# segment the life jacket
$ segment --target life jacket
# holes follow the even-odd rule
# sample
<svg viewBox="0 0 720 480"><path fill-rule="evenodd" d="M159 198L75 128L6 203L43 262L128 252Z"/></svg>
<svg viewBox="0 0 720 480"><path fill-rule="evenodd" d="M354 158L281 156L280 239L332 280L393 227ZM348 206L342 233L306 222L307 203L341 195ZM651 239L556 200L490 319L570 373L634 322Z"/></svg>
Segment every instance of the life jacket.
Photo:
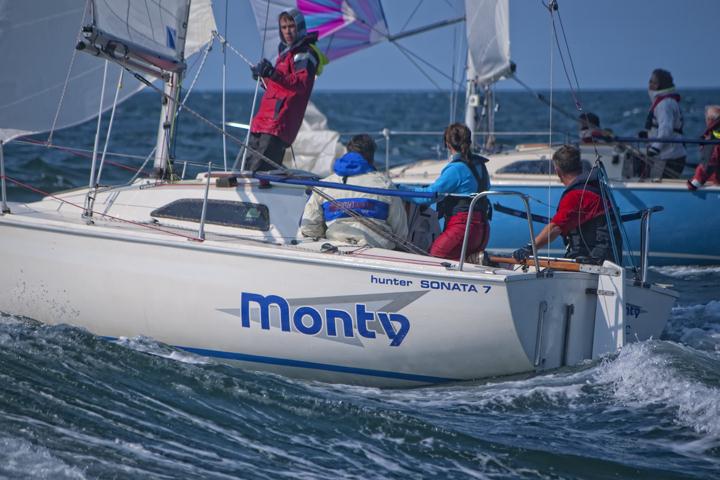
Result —
<svg viewBox="0 0 720 480"><path fill-rule="evenodd" d="M612 244L605 214L603 213L583 223L563 237L566 248L566 258L575 258L582 259L590 263L600 264L605 260L616 262L613 253ZM595 193L602 199L602 195L596 172L592 170L591 174L582 174L575 178L571 184L566 187L561 197L560 201L570 192L576 190L583 190ZM622 237L615 216L611 214L612 233L620 258L616 261L622 261ZM606 211L610 206L606 204L604 207Z"/></svg>
<svg viewBox="0 0 720 480"><path fill-rule="evenodd" d="M707 127L702 136L704 138L712 140L720 140L720 117L712 123Z"/></svg>
<svg viewBox="0 0 720 480"><path fill-rule="evenodd" d="M657 120L655 116L655 109L660 102L668 98L670 98L678 102L679 102L681 98L679 94L675 93L670 93L666 94L662 94L655 96L647 115L645 125L645 129L649 131L653 128L658 129L658 124ZM683 126L682 128L683 120L681 115L680 121L681 125L680 128L673 128L674 132L681 135L683 134Z"/></svg>
<svg viewBox="0 0 720 480"><path fill-rule="evenodd" d="M470 171L478 186L478 192L482 192L490 189L489 173L485 165L489 160L479 155L471 154L471 161L467 164L460 158L453 159L451 163L460 162L466 165ZM472 198L454 197L449 196L438 203L438 216L447 220L451 217L460 212L468 212ZM490 202L486 196L477 201L473 212L481 212L484 219L489 221L492 216L492 208Z"/></svg>
<svg viewBox="0 0 720 480"><path fill-rule="evenodd" d="M272 76L265 79L266 89L257 113L252 121L251 133L266 133L280 138L286 145L290 145L294 142L302 123L321 59L311 45L317 41L318 36L317 32L309 32L291 46L286 46L282 42L279 47L279 55L275 64L275 72Z"/></svg>
<svg viewBox="0 0 720 480"><path fill-rule="evenodd" d="M381 221L388 220L390 205L379 196L372 196L367 194L359 195L354 193L348 198L338 198L333 201L326 201L322 205L325 221L329 222L337 219L350 217L348 210L367 218L372 218ZM342 178L342 184L347 184L348 178L365 174L376 170L362 155L356 152L349 152L337 159L334 164L333 168L334 174Z"/></svg>

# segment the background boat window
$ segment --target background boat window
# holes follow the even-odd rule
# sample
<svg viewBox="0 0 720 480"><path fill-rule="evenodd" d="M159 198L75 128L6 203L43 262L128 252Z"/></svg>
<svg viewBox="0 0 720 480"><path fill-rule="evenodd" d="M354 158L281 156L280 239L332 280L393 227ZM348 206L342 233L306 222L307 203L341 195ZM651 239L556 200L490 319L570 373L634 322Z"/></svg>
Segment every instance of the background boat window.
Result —
<svg viewBox="0 0 720 480"><path fill-rule="evenodd" d="M550 160L518 160L498 169L495 173L502 174L541 174L546 175L555 173ZM589 162L585 160L582 161L583 168L583 172L588 172L591 170L591 166Z"/></svg>
<svg viewBox="0 0 720 480"><path fill-rule="evenodd" d="M253 203L223 200L208 200L206 215L206 223L265 231L269 230L269 211L266 205ZM187 221L200 222L202 211L203 199L181 199L172 202L151 212L152 217L173 219Z"/></svg>

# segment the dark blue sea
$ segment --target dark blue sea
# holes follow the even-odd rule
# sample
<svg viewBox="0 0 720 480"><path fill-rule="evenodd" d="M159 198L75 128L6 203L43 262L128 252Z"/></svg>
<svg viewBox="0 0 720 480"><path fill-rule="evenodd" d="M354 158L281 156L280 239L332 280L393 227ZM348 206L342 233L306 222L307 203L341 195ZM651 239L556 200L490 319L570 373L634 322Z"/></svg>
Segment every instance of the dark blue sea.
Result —
<svg viewBox="0 0 720 480"><path fill-rule="evenodd" d="M47 326L30 319L0 314L0 478L84 479L193 478L211 479L258 478L327 479L331 478L628 479L720 479L720 266L660 266L651 270L651 280L672 285L681 293L662 338L625 347L620 353L578 366L539 375L411 389L375 389L302 381L235 368L177 350L147 338L129 338L111 343L70 325ZM441 131L451 119L448 93L317 93L312 98L327 116L330 127L343 132L367 131L377 136L380 152L384 152L381 129ZM95 121L54 133L52 150L27 143L47 140L47 133L5 146L7 175L37 188L35 192L10 184L8 191L11 201L31 201L42 193L87 185ZM110 184L127 181L154 145L159 97L150 92L138 95L119 107L102 180ZM621 135L634 136L644 123L649 100L645 91L585 92L581 97L584 109L599 114L604 126ZM175 158L192 163L186 176L223 161L221 137L186 111L181 114ZM523 92L499 92L498 131L548 132L551 119L547 107ZM392 165L443 155L440 135L393 137L390 146ZM704 104L720 102L720 90L695 90L682 93L687 136L702 133ZM195 92L188 105L216 124L221 120L220 93ZM248 123L251 93L230 93L227 120ZM557 113L551 116L555 142L576 138L576 122ZM569 93L555 93L555 101L576 114ZM548 135L525 135L508 142L547 142ZM229 143L228 162L233 162L238 149ZM691 147L691 161L697 161L697 152Z"/></svg>

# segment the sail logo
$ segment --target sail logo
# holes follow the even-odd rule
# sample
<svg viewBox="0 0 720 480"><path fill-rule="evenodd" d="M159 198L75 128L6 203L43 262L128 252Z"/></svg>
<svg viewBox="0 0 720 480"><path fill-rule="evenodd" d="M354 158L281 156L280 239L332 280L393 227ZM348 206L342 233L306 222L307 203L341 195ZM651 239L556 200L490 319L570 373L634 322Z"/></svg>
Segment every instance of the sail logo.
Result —
<svg viewBox="0 0 720 480"><path fill-rule="evenodd" d="M287 299L277 295L264 295L242 291L240 315L242 328L251 328L251 317L257 318L259 309L259 327L264 330L270 330L273 326L277 327L278 323L271 321L271 313L276 319L279 314L279 328L284 332L297 332L305 335L350 338L359 337L371 339L377 338L377 329L380 328L390 341L389 346L394 347L400 346L410 330L410 323L408 318L401 314L378 311L369 311L365 303L355 303L352 309L329 308L319 309L310 305L290 305ZM372 324L376 325L373 329Z"/></svg>
<svg viewBox="0 0 720 480"><path fill-rule="evenodd" d="M640 314L645 313L648 311L641 308L643 307L629 303L626 303L626 308L625 306L627 316L632 316L636 319L638 318Z"/></svg>
<svg viewBox="0 0 720 480"><path fill-rule="evenodd" d="M172 50L176 50L176 45L177 31L176 29L166 25L166 46Z"/></svg>

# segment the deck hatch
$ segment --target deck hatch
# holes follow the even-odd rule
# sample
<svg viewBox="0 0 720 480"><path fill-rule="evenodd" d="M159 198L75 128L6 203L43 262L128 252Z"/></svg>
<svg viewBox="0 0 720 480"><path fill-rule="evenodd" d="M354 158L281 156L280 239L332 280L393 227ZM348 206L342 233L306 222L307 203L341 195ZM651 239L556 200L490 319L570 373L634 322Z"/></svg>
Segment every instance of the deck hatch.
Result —
<svg viewBox="0 0 720 480"><path fill-rule="evenodd" d="M248 202L243 202L227 200L208 200L206 216L206 223L218 225L236 227L264 231L268 231L270 225L269 210L266 205ZM158 218L166 218L185 221L200 222L202 211L203 199L179 199L152 211L150 216Z"/></svg>

